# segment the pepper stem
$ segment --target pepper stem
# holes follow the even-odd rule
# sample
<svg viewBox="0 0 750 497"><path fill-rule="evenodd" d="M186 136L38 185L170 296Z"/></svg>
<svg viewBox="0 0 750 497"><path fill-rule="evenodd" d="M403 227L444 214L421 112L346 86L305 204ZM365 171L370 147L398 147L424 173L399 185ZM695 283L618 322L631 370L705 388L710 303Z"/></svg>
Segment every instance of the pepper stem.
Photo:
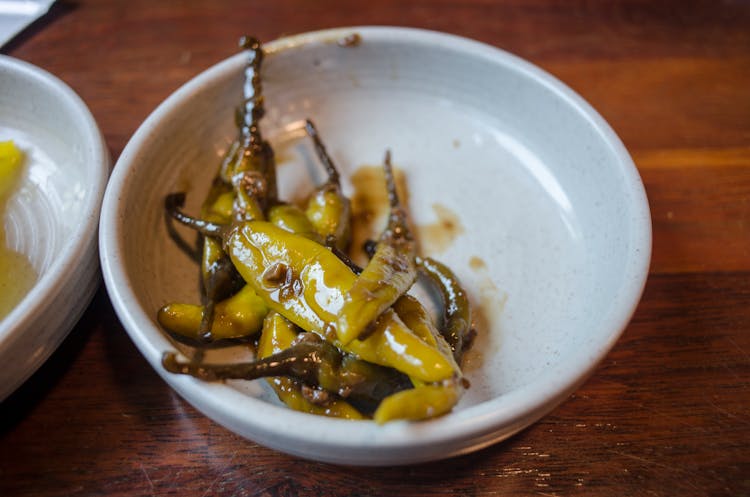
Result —
<svg viewBox="0 0 750 497"><path fill-rule="evenodd" d="M264 112L260 72L263 56L263 52L261 43L257 38L250 36L244 36L239 40L240 47L250 51L248 62L245 69L246 78L244 88L245 108L243 120L243 134L249 137L251 142L259 147L261 142L260 132L258 126L258 121L263 117Z"/></svg>
<svg viewBox="0 0 750 497"><path fill-rule="evenodd" d="M328 183L340 186L340 177L337 169L327 152L325 145L324 145L314 124L310 119L306 119L305 128L308 135L313 141L318 157L324 166L328 174Z"/></svg>
<svg viewBox="0 0 750 497"><path fill-rule="evenodd" d="M165 210L167 214L180 223L194 229L204 235L222 238L227 229L226 225L219 224L192 217L182 212L181 209L184 205L186 194L183 192L171 193L165 197Z"/></svg>
<svg viewBox="0 0 750 497"><path fill-rule="evenodd" d="M390 206L390 212L387 226L382 235L381 240L390 238L411 241L413 237L408 225L406 212L401 205L397 190L395 178L391 161L391 150L386 150L383 166L384 170L387 190Z"/></svg>

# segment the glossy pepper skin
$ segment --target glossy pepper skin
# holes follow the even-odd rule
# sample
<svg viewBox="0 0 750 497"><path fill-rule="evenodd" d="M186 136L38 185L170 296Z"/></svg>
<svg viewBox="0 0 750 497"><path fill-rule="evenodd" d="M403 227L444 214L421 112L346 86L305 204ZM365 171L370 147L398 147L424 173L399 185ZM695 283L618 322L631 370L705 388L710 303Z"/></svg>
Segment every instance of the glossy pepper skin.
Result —
<svg viewBox="0 0 750 497"><path fill-rule="evenodd" d="M272 149L260 134L259 122L264 112L260 73L264 53L258 40L250 37L243 37L240 41L240 46L248 51L248 62L245 70L244 105L238 116L239 138L232 143L224 156L201 210L202 219L218 223L228 223L232 218L241 220L262 218L263 214L258 199L268 200L267 190L275 195L276 189L275 166ZM216 339L214 331L214 310L218 302L228 298L241 287L241 279L222 247L221 241L209 236L202 240L201 275L202 317L198 332L204 343L213 343ZM180 314L174 311L180 305L174 303L167 314L171 317L172 328L191 329L191 314L185 307ZM180 315L186 316L187 322L178 324Z"/></svg>
<svg viewBox="0 0 750 497"><path fill-rule="evenodd" d="M344 302L344 297L351 289L356 279L352 270L327 248L302 236L284 230L266 221L251 221L222 226L191 218L178 210L184 199L184 194L171 194L165 201L167 211L178 221L193 227L210 236L220 236L224 241L223 247L242 276L268 306L305 330L317 333L338 346L344 351L352 353L369 362L397 369L411 377L427 382L441 381L457 374L453 361L417 336L389 309L376 320L368 337L363 340L355 339L346 344L340 342L329 325L335 318Z"/></svg>
<svg viewBox="0 0 750 497"><path fill-rule="evenodd" d="M384 165L391 210L387 226L376 246L374 254L346 295L344 304L338 314L335 323L336 332L341 342L346 344L365 333L369 333L370 324L387 309L414 284L416 277L416 243L409 228L405 210L401 207L396 190L390 158L391 153L387 152Z"/></svg>
<svg viewBox="0 0 750 497"><path fill-rule="evenodd" d="M178 212L184 197L172 194L164 204L175 219L198 229L204 237L202 271L204 306L172 304L161 310L159 320L183 341L199 348L193 362L180 363L174 354L165 354L163 364L167 370L209 380L268 377L279 398L292 408L316 414L361 419L363 414L381 423L396 419L424 419L448 412L457 402L465 385L458 365L466 334L460 322L469 310L455 278L434 265L422 270L435 281L446 303L441 332L418 300L406 294L416 278L416 245L396 194L389 153L384 164L391 209L388 226L374 247L370 263L362 271L344 254L350 242L351 213L348 199L342 194L339 175L311 120L305 126L329 179L312 193L304 210L278 201L274 152L260 134L259 122L265 112L259 74L264 55L256 38L243 38L240 45L248 51L243 104L236 114L239 136L228 149L198 220ZM258 333L261 320L263 329L258 342L258 360L252 363L220 365L203 364L200 348ZM239 291L230 284L239 274L247 284Z"/></svg>
<svg viewBox="0 0 750 497"><path fill-rule="evenodd" d="M372 415L382 400L400 391L411 388L412 384L406 376L393 369L372 364L345 353L315 334L304 332L294 335L294 325L277 313L271 312L267 318L259 346L259 356L273 358L278 362L289 361L288 376L309 387L317 387L322 395L313 395L323 399L322 403L315 399L310 400L313 404L324 405L344 399L367 415ZM273 355L266 355L271 350L266 346L269 339L275 343ZM301 394L309 400L312 396L303 389Z"/></svg>
<svg viewBox="0 0 750 497"><path fill-rule="evenodd" d="M244 339L254 336L261 330L264 317L267 313L268 309L264 302L257 296L252 288L245 286L237 293L215 305L211 329L210 342L208 342L202 328L205 311L205 307L200 305L177 303L167 304L158 311L157 318L159 323L177 339L189 345L198 346L204 346L209 343L219 345L228 340Z"/></svg>
<svg viewBox="0 0 750 497"><path fill-rule="evenodd" d="M303 236L319 243L323 242L321 237L303 210L294 205L288 204L278 204L271 207L268 212L268 221L277 226L287 231Z"/></svg>
<svg viewBox="0 0 750 497"><path fill-rule="evenodd" d="M274 376L267 379L281 401L291 408L303 412L347 419L366 419L363 415L344 400L338 399L333 399L325 405L314 404L303 393L301 384L294 379L284 376ZM266 316L257 349L258 357L262 359L270 357L290 348L297 337L300 330L285 318L273 311Z"/></svg>
<svg viewBox="0 0 750 497"><path fill-rule="evenodd" d="M211 237L203 237L202 244L201 266L202 300L203 304L200 323L197 332L203 342L213 342L215 338L212 332L215 308L218 302L229 297L241 287L242 283L241 278L221 246L221 241ZM214 222L223 223L230 221L233 199L233 194L231 188L216 177L201 208L201 218ZM193 325L178 325L175 319L173 326L184 330ZM176 318L178 314L171 312L172 317Z"/></svg>
<svg viewBox="0 0 750 497"><path fill-rule="evenodd" d="M399 392L384 400L373 415L375 422L382 423L397 419L419 420L431 418L447 413L455 406L463 393L463 376L457 375L453 379L429 385L412 378L415 388L408 392ZM443 334L437 329L427 311L419 300L410 295L404 294L393 304L393 309L410 329L428 343L440 350L443 355L450 358L454 358L450 345L445 340ZM457 358L453 363L456 370L460 371Z"/></svg>
<svg viewBox="0 0 750 497"><path fill-rule="evenodd" d="M422 267L423 259L416 258L420 268L442 290L444 305L442 329L438 330L427 311L419 300L408 294L402 295L391 307L406 325L411 330L424 341L440 350L447 357L454 358L454 368L459 371L458 363L462 354L453 351L446 338L463 330L461 323L468 323L469 310L468 301L455 276L447 267L431 259L427 260L427 268ZM462 395L465 380L457 375L454 379L437 383L427 384L415 378L411 378L416 389L396 393L383 401L373 415L374 420L379 424L398 419L419 420L426 419L447 413L453 408ZM376 243L367 243L366 251L371 256L375 253ZM463 346L458 350L465 350L467 342L463 340ZM355 268L354 272L361 273L361 268Z"/></svg>
<svg viewBox="0 0 750 497"><path fill-rule="evenodd" d="M240 41L241 48L248 50L249 60L245 68L244 103L240 118L240 132L236 149L232 151L232 158L224 163L219 176L227 183L241 189L237 192L235 211L240 215L245 208L254 208L241 193L247 191L247 183L262 181L262 187L255 191L263 194L256 198L263 212L277 201L276 167L273 149L267 141L263 139L259 124L265 112L260 73L264 55L260 42L252 37L243 37ZM239 186L244 182L244 186Z"/></svg>
<svg viewBox="0 0 750 497"><path fill-rule="evenodd" d="M371 416L376 413L376 422L382 423L396 419L408 419L415 420L424 419L450 411L461 396L462 390L453 381L443 382L426 387L423 382L414 379L419 391L399 394L395 392L388 396L388 401L383 404L364 401L356 403L362 411ZM453 352L441 333L437 329L427 311L419 300L408 294L404 294L393 304L393 309L406 326L420 338L430 345L437 348L445 357L453 358ZM342 409L339 403L324 407L312 404L302 394L298 385L288 378L275 378L277 395L288 405L298 410L326 415L340 416ZM287 230L314 240L318 239L310 233L309 223L300 218L300 211L293 206L280 205L272 208L269 214L269 220L274 224ZM331 251L357 274L362 273L362 268L356 267L334 244L325 243ZM289 329L294 325L273 311L266 320L284 321ZM259 353L264 356L260 351L271 333L265 328L259 344ZM455 309L460 303L453 303L454 298L451 302L451 309ZM445 316L456 313L445 308ZM455 361L453 365L456 371L461 370ZM291 344L292 337L288 335L289 341L287 347ZM410 404L419 403L415 406Z"/></svg>
<svg viewBox="0 0 750 497"><path fill-rule="evenodd" d="M224 247L240 273L270 308L275 310L305 330L313 331L337 342L343 350L350 352L369 362L392 367L409 375L428 382L449 378L456 372L451 361L411 332L392 310L387 311L374 324L371 332L365 340L353 340L344 345L336 336L330 337L328 324L335 318L356 279L354 273L328 249L306 238L283 230L267 222L253 221L236 226L225 240Z"/></svg>
<svg viewBox="0 0 750 497"><path fill-rule="evenodd" d="M276 313L270 313L266 320L259 348L260 358L255 362L220 365L191 362L179 362L173 354L164 355L163 364L171 372L190 375L209 381L229 379L243 379L248 380L282 376L302 385L298 392L288 387L282 391L295 402L300 402L295 394L299 392L307 402L320 407L340 402L342 398L350 399L360 405L365 405L371 414L382 400L411 386L408 378L392 369L374 365L340 352L337 348L317 335L303 332L297 335L289 322ZM349 409L342 403L337 408L338 413Z"/></svg>
<svg viewBox="0 0 750 497"><path fill-rule="evenodd" d="M441 331L437 328L428 312L419 300L409 294L405 294L396 301L392 307L394 311L409 329L427 343L436 348L446 357L450 358L454 357L450 346L446 341ZM453 363L456 370L459 371L458 361L454 359Z"/></svg>
<svg viewBox="0 0 750 497"><path fill-rule="evenodd" d="M419 269L430 279L440 292L443 302L443 323L441 329L442 334L451 349L456 361L460 361L464 352L468 347L473 337L473 331L471 323L471 310L466 293L452 270L445 265L431 258L427 257L419 260Z"/></svg>
<svg viewBox="0 0 750 497"><path fill-rule="evenodd" d="M334 240L337 249L344 251L348 248L351 238L351 207L349 199L344 195L341 188L339 172L329 155L320 137L317 129L312 121L308 119L305 126L306 132L313 141L318 158L324 166L328 175L328 180L320 187L315 190L308 200L305 212L315 230L324 241L330 237Z"/></svg>
<svg viewBox="0 0 750 497"><path fill-rule="evenodd" d="M399 419L416 421L436 417L449 412L456 404L460 397L462 388L459 383L452 381L444 385L429 384L416 386L412 389L399 392L383 400L374 414L373 419L380 424Z"/></svg>

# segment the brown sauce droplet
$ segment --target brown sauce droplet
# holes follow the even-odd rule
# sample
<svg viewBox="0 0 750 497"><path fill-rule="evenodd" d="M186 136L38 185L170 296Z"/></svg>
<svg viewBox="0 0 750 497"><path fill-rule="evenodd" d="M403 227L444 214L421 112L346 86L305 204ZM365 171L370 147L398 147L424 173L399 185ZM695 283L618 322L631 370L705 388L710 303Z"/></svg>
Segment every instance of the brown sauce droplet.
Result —
<svg viewBox="0 0 750 497"><path fill-rule="evenodd" d="M337 45L344 47L355 47L360 45L362 41L362 36L358 33L352 33L338 40Z"/></svg>
<svg viewBox="0 0 750 497"><path fill-rule="evenodd" d="M277 262L267 268L262 275L263 281L270 286L277 287L283 284L287 278L288 267L285 263Z"/></svg>
<svg viewBox="0 0 750 497"><path fill-rule="evenodd" d="M488 267L484 260L477 256L472 256L469 260L469 265L473 270L478 271L484 270Z"/></svg>
<svg viewBox="0 0 750 497"><path fill-rule="evenodd" d="M417 227L418 237L422 246L427 253L440 253L445 251L453 242L458 236L465 232L465 230L458 216L448 208L441 204L437 203L432 205L433 210L437 218L436 222L425 225L421 225Z"/></svg>

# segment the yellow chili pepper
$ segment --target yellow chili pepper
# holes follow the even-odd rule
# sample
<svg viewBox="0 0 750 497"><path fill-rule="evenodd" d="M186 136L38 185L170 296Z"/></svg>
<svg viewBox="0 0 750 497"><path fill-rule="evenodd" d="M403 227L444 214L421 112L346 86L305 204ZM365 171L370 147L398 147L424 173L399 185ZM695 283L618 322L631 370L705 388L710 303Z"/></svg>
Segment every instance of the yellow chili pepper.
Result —
<svg viewBox="0 0 750 497"><path fill-rule="evenodd" d="M267 222L251 221L234 227L225 239L224 246L235 266L248 284L252 286L269 307L277 311L305 330L314 331L333 341L337 338L328 336L329 323L335 318L356 278L353 272L328 249L306 238L283 230ZM456 372L451 361L411 332L393 312L388 312L376 323L372 332L365 340L354 340L341 346L342 350L352 352L367 361L391 367L428 382L449 378Z"/></svg>
<svg viewBox="0 0 750 497"><path fill-rule="evenodd" d="M268 217L268 221L277 226L289 232L298 234L305 237L318 242L322 241L320 236L304 212L296 206L289 204L278 204L269 208Z"/></svg>
<svg viewBox="0 0 750 497"><path fill-rule="evenodd" d="M299 383L290 378L280 376L267 379L281 401L293 409L304 412L348 419L366 419L362 414L345 401L335 398L325 405L318 405L311 402L303 395ZM297 331L294 325L281 315L272 311L265 319L262 332L257 351L260 358L265 358L290 347L297 336Z"/></svg>
<svg viewBox="0 0 750 497"><path fill-rule="evenodd" d="M160 324L169 331L187 340L189 344L204 344L208 342L250 337L261 330L263 320L268 311L266 305L249 286L245 286L239 292L227 299L220 302L215 305L210 337L206 337L201 328L205 307L199 305L176 303L167 304L158 311L157 318Z"/></svg>
<svg viewBox="0 0 750 497"><path fill-rule="evenodd" d="M316 231L324 240L333 237L337 249L345 251L349 245L351 238L351 208L349 199L343 193L341 188L339 174L323 143L313 122L309 118L306 122L306 131L313 141L319 159L325 167L328 174L328 179L325 184L315 190L307 202L306 214Z"/></svg>
<svg viewBox="0 0 750 497"><path fill-rule="evenodd" d="M260 357L257 361L231 364L207 364L195 359L187 362L179 361L175 354L165 354L162 363L168 371L180 374L187 374L208 381L216 381L228 379L253 379L275 377L290 378L293 382L275 382L280 387L283 398L314 412L324 412L327 407L335 406L333 413L341 413L351 407L337 403L344 399L358 410L373 413L384 398L411 386L407 377L393 369L372 364L345 353L315 334L306 332L297 333L296 327L280 315L273 312L266 318L259 346ZM318 407L307 406L308 402Z"/></svg>
<svg viewBox="0 0 750 497"><path fill-rule="evenodd" d="M465 350L470 346L474 333L471 325L471 310L466 293L453 272L445 265L431 258L427 257L418 261L420 270L434 283L441 295L443 302L443 322L441 328L442 334L452 351L454 358L459 362Z"/></svg>
<svg viewBox="0 0 750 497"><path fill-rule="evenodd" d="M386 229L374 246L369 264L362 270L345 255L351 236L351 210L349 201L343 194L338 173L312 121L306 121L306 130L329 177L309 198L304 210L278 202L274 150L262 136L259 123L265 112L260 73L264 54L257 39L244 37L239 44L248 51L242 105L235 114L239 134L226 153L201 212L201 219L193 219L179 211L185 194L171 194L165 201L167 211L177 220L195 228L202 234L202 305L168 304L157 314L161 324L181 340L198 347L255 334L262 327L255 362L205 365L201 353L188 362L180 362L174 353L165 353L162 363L167 372L190 375L207 381L268 378L281 400L294 409L317 414L358 419L372 414L378 424L395 419L424 419L448 412L458 401L465 385L458 364L469 330L468 301L450 270L428 260L422 268L435 282L446 304L440 332L421 303L406 293L417 278L416 244L397 196L389 152L384 164L391 211ZM236 283L245 280L242 290Z"/></svg>
<svg viewBox="0 0 750 497"><path fill-rule="evenodd" d="M265 113L260 74L264 54L260 42L252 37L243 37L240 41L240 46L248 50L249 58L245 68L244 105L240 116L238 146L230 149L233 160L223 165L221 175L224 181L234 185L236 189L239 183L251 181L246 175L256 173L264 182L261 188L263 195L255 199L263 210L277 202L276 167L273 149L261 134L259 123ZM253 204L247 204L241 193L237 192L236 202L240 204L234 209L241 212L245 208L250 208Z"/></svg>
<svg viewBox="0 0 750 497"><path fill-rule="evenodd" d="M419 420L431 418L447 413L455 406L460 396L461 386L455 382L450 382L446 385L437 385L431 384L418 386L412 389L401 391L385 398L375 412L373 419L380 424L397 419L412 420Z"/></svg>
<svg viewBox="0 0 750 497"><path fill-rule="evenodd" d="M201 263L202 303L201 319L197 333L203 336L203 341L212 342L216 340L212 335L215 307L218 302L227 298L237 291L241 280L227 255L224 251L220 241L214 237L203 237ZM201 217L213 222L224 223L231 221L232 205L234 196L230 185L225 184L220 178L215 178L201 208ZM181 308L180 313L172 313L173 321L172 326L187 329L192 329L192 322L188 321L179 326L176 322L178 315L187 315L185 308ZM173 304L178 307L190 304Z"/></svg>
<svg viewBox="0 0 750 497"><path fill-rule="evenodd" d="M451 348L433 322L427 311L418 299L408 294L404 294L393 304L393 309L406 326L427 343L436 348L446 357L452 360L455 371L459 371L459 367L453 356Z"/></svg>
<svg viewBox="0 0 750 497"><path fill-rule="evenodd" d="M337 316L335 327L337 335L342 343L346 344L365 333L372 322L412 286L416 278L416 245L408 225L404 209L400 206L388 151L384 164L391 209L387 226L376 247L375 253L347 293L344 304Z"/></svg>

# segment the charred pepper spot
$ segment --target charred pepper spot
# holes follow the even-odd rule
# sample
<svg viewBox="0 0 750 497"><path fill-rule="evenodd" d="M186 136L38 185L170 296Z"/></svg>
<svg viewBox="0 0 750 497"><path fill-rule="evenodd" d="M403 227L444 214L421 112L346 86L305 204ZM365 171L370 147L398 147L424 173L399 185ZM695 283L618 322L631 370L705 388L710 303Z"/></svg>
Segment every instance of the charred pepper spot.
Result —
<svg viewBox="0 0 750 497"><path fill-rule="evenodd" d="M279 287L283 285L287 278L287 274L289 271L289 267L285 263L277 262L267 268L262 275L262 281L270 287Z"/></svg>
<svg viewBox="0 0 750 497"><path fill-rule="evenodd" d="M270 288L278 288L278 296L279 300L285 300L297 297L302 294L304 287L303 283L295 273L293 269L283 262L276 262L267 268L262 275L262 279L265 285Z"/></svg>

